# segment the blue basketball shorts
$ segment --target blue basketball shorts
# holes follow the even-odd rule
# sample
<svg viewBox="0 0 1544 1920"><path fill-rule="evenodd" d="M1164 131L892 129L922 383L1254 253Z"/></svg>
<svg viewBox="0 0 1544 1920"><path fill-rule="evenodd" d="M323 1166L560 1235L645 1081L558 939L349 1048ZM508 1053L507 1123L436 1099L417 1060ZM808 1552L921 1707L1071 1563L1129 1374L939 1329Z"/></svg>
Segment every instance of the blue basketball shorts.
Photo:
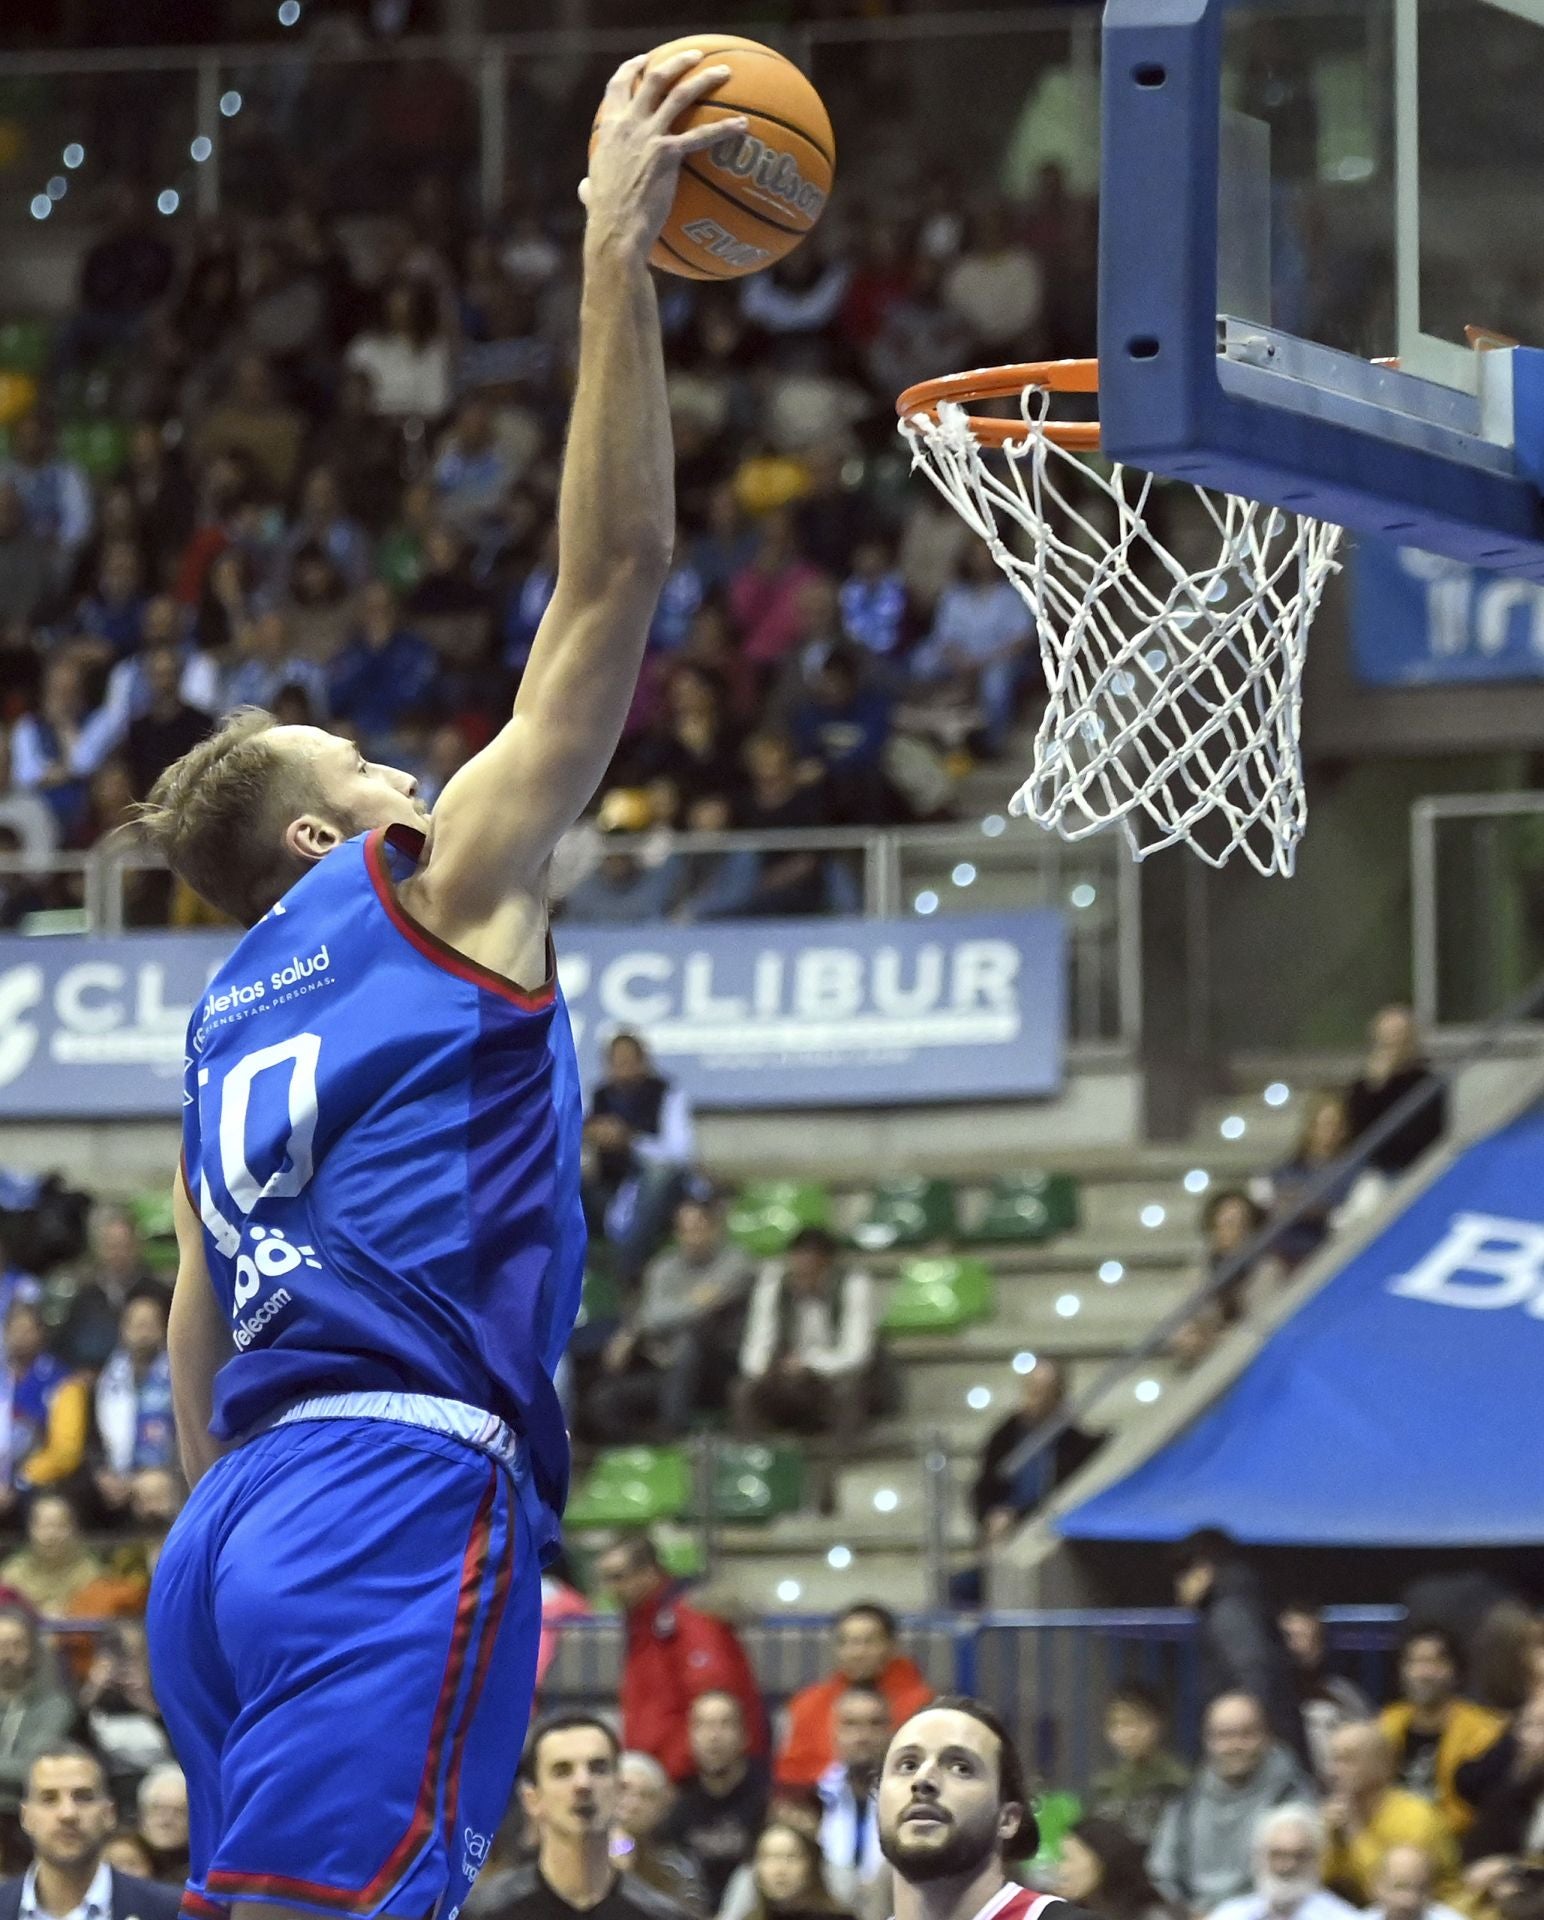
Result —
<svg viewBox="0 0 1544 1920"><path fill-rule="evenodd" d="M325 1418L274 1426L220 1460L199 1483L169 1536L154 1579L148 1622L155 1689L189 1788L191 1872L183 1909L197 1920L225 1920L231 1901L264 1900L334 1915L451 1919L462 1903L509 1803L530 1709L540 1628L540 1571L514 1470L456 1436L378 1418Z"/></svg>

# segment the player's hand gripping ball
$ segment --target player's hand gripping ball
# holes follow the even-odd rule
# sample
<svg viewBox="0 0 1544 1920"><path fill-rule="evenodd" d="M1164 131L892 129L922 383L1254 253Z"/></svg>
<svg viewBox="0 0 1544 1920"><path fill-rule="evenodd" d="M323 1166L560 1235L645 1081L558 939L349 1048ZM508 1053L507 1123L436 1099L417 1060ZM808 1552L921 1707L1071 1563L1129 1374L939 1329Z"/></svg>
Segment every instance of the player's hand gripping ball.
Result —
<svg viewBox="0 0 1544 1920"><path fill-rule="evenodd" d="M696 97L669 124L674 135L725 125L724 136L683 155L672 204L649 254L651 264L665 271L697 280L733 279L755 272L786 256L814 228L828 201L834 177L834 140L828 115L815 88L801 70L774 49L735 35L706 34L670 41L620 71L634 95L644 79L693 50L702 56L675 73L672 88L686 84ZM592 130L590 149L593 158L598 129L614 105L609 90ZM693 84L710 69L728 70L698 93Z"/></svg>

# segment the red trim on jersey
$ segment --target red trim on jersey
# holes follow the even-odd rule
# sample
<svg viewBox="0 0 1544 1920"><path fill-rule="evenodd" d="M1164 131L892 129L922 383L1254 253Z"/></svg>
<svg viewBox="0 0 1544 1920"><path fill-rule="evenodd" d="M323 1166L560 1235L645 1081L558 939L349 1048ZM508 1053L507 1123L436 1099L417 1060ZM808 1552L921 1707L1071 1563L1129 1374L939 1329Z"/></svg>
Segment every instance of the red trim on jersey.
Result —
<svg viewBox="0 0 1544 1920"><path fill-rule="evenodd" d="M428 960L448 973L508 1001L527 1012L544 1011L554 1003L557 985L556 972L548 939L548 978L539 989L526 989L461 954L415 920L400 903L385 855L386 843L416 856L423 844L423 836L408 828L397 826L372 830L365 840L366 867L379 900L397 931Z"/></svg>
<svg viewBox="0 0 1544 1920"><path fill-rule="evenodd" d="M502 1469L490 1462L488 1483L477 1508L462 1563L459 1593L449 1651L432 1721L425 1764L412 1817L399 1842L365 1888L355 1891L285 1876L211 1870L205 1878L216 1893L286 1899L356 1914L377 1906L401 1878L434 1829L438 1781L451 1714L460 1689L489 1558L494 1500Z"/></svg>
<svg viewBox="0 0 1544 1920"><path fill-rule="evenodd" d="M1039 1920L1046 1907L1061 1903L1062 1897L1053 1894L1041 1893L1029 1888L1022 1888L994 1912L993 1920Z"/></svg>
<svg viewBox="0 0 1544 1920"><path fill-rule="evenodd" d="M454 1741L444 1800L446 1847L454 1846L458 1812L460 1779L465 1750L502 1623L514 1575L518 1528L513 1507L513 1489L506 1488L508 1512L508 1541L497 1572L482 1632L482 1638L459 1728Z"/></svg>

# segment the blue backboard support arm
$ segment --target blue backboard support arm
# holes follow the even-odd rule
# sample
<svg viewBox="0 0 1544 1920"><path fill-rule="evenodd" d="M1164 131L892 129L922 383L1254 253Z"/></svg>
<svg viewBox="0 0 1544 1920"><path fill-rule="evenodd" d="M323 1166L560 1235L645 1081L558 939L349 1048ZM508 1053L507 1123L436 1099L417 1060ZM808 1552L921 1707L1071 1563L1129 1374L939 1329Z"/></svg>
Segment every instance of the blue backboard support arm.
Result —
<svg viewBox="0 0 1544 1920"><path fill-rule="evenodd" d="M1252 365L1218 355L1218 238L1223 0L1107 0L1103 32L1099 322L1100 412L1103 446L1113 458L1166 475L1265 501L1476 564L1544 581L1544 508L1537 479L1523 459L1475 433L1417 417L1386 402L1390 380L1412 394L1430 386L1334 355L1335 377L1325 382L1280 375L1264 328ZM1520 415L1526 390L1544 412L1536 372L1521 370L1515 392ZM1354 376L1366 372L1365 392L1354 391ZM1452 396L1430 389L1435 408Z"/></svg>

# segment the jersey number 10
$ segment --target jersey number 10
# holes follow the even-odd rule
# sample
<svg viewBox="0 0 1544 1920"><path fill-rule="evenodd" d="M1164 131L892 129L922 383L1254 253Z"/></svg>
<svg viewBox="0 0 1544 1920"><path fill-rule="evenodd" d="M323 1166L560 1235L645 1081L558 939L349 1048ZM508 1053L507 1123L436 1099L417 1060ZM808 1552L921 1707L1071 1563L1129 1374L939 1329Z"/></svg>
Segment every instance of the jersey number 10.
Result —
<svg viewBox="0 0 1544 1920"><path fill-rule="evenodd" d="M318 1112L317 1073L321 1036L307 1032L245 1054L226 1072L220 1085L216 1128L222 1185L240 1218L245 1219L261 1199L298 1195L312 1176L314 1143ZM248 1159L249 1113L253 1087L260 1073L288 1067L287 1127L282 1139L261 1142L262 1164L255 1171ZM207 1172L207 1137L201 1100L200 1119L204 1148L200 1155L199 1212L219 1251L235 1259L241 1244L241 1227L220 1210L211 1190ZM211 1070L202 1067L197 1078L200 1090L208 1084Z"/></svg>

